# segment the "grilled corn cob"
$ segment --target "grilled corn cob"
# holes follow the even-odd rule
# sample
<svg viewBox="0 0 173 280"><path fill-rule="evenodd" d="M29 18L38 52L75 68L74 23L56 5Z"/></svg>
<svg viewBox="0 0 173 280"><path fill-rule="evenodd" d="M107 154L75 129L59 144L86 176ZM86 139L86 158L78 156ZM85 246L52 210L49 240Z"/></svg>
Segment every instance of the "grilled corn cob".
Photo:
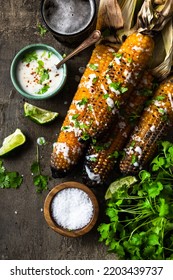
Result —
<svg viewBox="0 0 173 280"><path fill-rule="evenodd" d="M119 105L126 101L129 95L133 90L138 82L141 76L142 72L145 68L152 53L154 45L153 39L150 36L139 33L134 33L128 37L122 45L119 50L115 55L114 59L109 66L109 67L103 78L101 78L98 82L95 95L93 95L89 102L87 106L86 112L82 120L83 124L83 134L89 137L96 137L102 133L109 125L113 119L116 115L115 114L117 111L117 103L119 107ZM80 137L83 138L83 135Z"/></svg>
<svg viewBox="0 0 173 280"><path fill-rule="evenodd" d="M121 153L120 152L123 148L137 120L137 118L143 109L145 102L152 94L152 90L153 84L152 85L153 77L151 74L146 71L143 77L138 85L136 90L132 94L129 99L127 104L120 110L119 119L118 123L112 125L110 131L100 140L94 141L90 144L86 154L85 159L83 171L83 180L86 185L91 186L103 184L108 180L110 173L113 169L118 157Z"/></svg>
<svg viewBox="0 0 173 280"><path fill-rule="evenodd" d="M146 165L153 155L157 147L157 143L167 131L170 124L173 124L173 76L161 83L156 92L154 96L150 105L146 107L137 126L136 126L126 147L125 148L125 154L124 158L120 161L120 170L126 174L131 173L135 173L142 169Z"/></svg>
<svg viewBox="0 0 173 280"><path fill-rule="evenodd" d="M53 147L53 151L51 155L51 165L52 173L53 177L58 177L65 176L66 172L70 170L78 161L85 147L84 144L79 143L78 138L81 128L80 120L85 112L86 106L91 96L94 94L96 85L98 81L98 77L104 73L113 57L115 50L111 47L103 45L97 45L93 51L91 58L82 77L76 93L73 99L64 121L56 143L54 143Z"/></svg>

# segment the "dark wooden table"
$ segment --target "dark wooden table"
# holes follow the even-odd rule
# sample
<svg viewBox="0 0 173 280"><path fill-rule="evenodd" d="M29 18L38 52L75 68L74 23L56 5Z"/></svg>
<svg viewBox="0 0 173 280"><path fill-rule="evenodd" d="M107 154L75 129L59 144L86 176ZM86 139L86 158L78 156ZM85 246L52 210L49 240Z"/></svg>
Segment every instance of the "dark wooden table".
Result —
<svg viewBox="0 0 173 280"><path fill-rule="evenodd" d="M0 0L0 108L0 146L5 137L14 132L15 128L20 128L27 137L25 148L21 149L17 155L3 159L4 166L10 171L17 171L23 175L23 183L19 189L0 189L0 259L89 259L110 259L116 257L107 253L107 248L98 242L98 237L97 226L89 233L82 237L76 239L68 238L59 235L50 229L46 224L42 210L43 210L44 201L48 191L45 191L41 194L37 194L32 179L30 168L36 157L36 139L41 136L45 137L47 144L40 149L42 171L51 177L50 164L50 155L52 151L52 145L55 141L59 132L61 125L77 87L80 76L79 67L85 67L91 55L92 47L86 50L71 60L67 63L68 71L68 76L66 84L61 93L52 99L45 101L36 101L24 99L14 88L10 79L10 65L15 54L23 47L29 44L36 43L45 43L50 45L59 50L61 54L68 53L73 49L62 44L55 39L49 32L42 38L38 31L37 24L41 22L40 13L40 1L30 0ZM48 126L43 126L36 124L24 117L23 105L25 101L49 110L59 112L58 120ZM60 179L52 179L49 183L49 189L58 184L65 181L73 180L81 182L81 175L80 170L76 170L76 172L72 172L68 177Z"/></svg>

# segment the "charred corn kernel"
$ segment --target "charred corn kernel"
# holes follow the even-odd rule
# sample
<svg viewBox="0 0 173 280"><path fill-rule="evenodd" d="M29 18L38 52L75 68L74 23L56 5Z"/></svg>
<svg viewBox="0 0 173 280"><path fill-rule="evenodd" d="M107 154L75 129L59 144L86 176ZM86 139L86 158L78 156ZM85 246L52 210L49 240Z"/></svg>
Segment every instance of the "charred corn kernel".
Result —
<svg viewBox="0 0 173 280"><path fill-rule="evenodd" d="M131 173L135 173L142 169L149 161L154 154L156 150L157 146L157 141L161 139L163 135L168 131L169 125L173 123L173 76L162 82L156 91L154 96L150 105L146 107L144 112L138 124L135 128L125 149L125 154L124 158L120 161L120 170L126 174Z"/></svg>
<svg viewBox="0 0 173 280"><path fill-rule="evenodd" d="M152 54L154 45L153 40L150 36L138 33L134 33L128 37L122 45L119 50L115 55L114 59L110 64L105 74L98 82L96 89L96 93L92 97L89 102L87 106L86 112L82 120L83 124L83 133L81 136L82 139L84 134L89 136L87 137L96 137L102 133L109 125L114 118L117 111L117 104L121 104L126 101L129 95L133 90L137 84L140 78L142 73L146 66Z"/></svg>
<svg viewBox="0 0 173 280"><path fill-rule="evenodd" d="M141 79L136 88L131 95L128 100L126 104L122 108L120 112L120 119L119 124L118 124L120 128L116 136L117 138L120 137L121 141L123 147L127 140L127 139L130 135L130 134L139 118L144 108L145 104L145 103L148 99L152 97L153 93L153 88L154 84L153 83L154 77L147 71L145 71L142 78Z"/></svg>
<svg viewBox="0 0 173 280"><path fill-rule="evenodd" d="M131 132L137 120L139 115L143 109L146 101L152 94L153 83L153 77L149 72L145 72L135 91L131 95L128 100L127 104L120 110L120 114L117 117L117 124L113 124L109 132L100 140L94 141L90 144L86 154L85 159L82 178L85 184L89 186L92 186L100 184L104 184L109 178L110 174L114 167L121 152L124 147Z"/></svg>
<svg viewBox="0 0 173 280"><path fill-rule="evenodd" d="M100 76L105 72L109 64L112 60L114 56L115 50L111 47L103 45L97 45L93 51L91 58L82 77L77 90L76 94L75 94L60 131L57 141L53 146L53 151L51 155L51 163L52 175L55 177L59 177L63 176L75 165L76 165L80 157L84 150L85 146L84 144L79 143L78 138L81 131L82 124L81 126L80 120L85 112L86 106L91 96L94 94L96 85Z"/></svg>
<svg viewBox="0 0 173 280"><path fill-rule="evenodd" d="M93 186L97 185L102 184L105 182L110 171L111 170L112 170L117 158L118 158L118 153L115 149L113 143L114 137L116 136L116 132L118 132L118 127L114 127L111 131L111 135L110 137L110 133L106 133L104 138L100 141L96 140L93 139L91 144L90 144L86 154L85 159L83 170L82 179L84 183L88 186ZM118 139L117 141L117 147L118 145ZM119 144L121 145L120 141Z"/></svg>

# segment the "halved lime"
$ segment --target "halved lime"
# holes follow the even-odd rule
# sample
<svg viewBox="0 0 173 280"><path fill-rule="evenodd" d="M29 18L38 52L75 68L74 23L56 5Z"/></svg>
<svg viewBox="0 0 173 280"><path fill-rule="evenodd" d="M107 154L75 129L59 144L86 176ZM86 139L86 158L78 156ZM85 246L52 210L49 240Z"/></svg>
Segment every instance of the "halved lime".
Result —
<svg viewBox="0 0 173 280"><path fill-rule="evenodd" d="M2 147L0 149L0 156L6 155L8 153L14 149L21 145L26 141L26 137L25 136L20 129L17 128L14 133L13 133L4 139L3 144L2 142Z"/></svg>
<svg viewBox="0 0 173 280"><path fill-rule="evenodd" d="M110 199L112 196L116 191L124 186L126 186L126 188L128 188L132 185L137 182L137 180L135 176L126 176L126 177L119 179L110 184L110 185L107 190L105 196L105 200Z"/></svg>
<svg viewBox="0 0 173 280"><path fill-rule="evenodd" d="M26 102L24 104L24 113L26 117L28 117L35 122L39 124L45 124L50 122L54 120L59 114L56 112L52 112L41 108L33 105Z"/></svg>

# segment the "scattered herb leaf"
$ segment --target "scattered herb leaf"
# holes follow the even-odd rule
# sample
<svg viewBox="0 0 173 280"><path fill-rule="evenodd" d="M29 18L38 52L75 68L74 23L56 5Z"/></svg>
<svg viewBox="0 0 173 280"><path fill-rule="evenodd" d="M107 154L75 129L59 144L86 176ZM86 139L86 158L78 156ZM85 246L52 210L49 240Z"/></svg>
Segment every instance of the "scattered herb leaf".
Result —
<svg viewBox="0 0 173 280"><path fill-rule="evenodd" d="M49 31L39 23L38 23L37 27L40 35L43 36Z"/></svg>
<svg viewBox="0 0 173 280"><path fill-rule="evenodd" d="M133 62L133 59L129 57L127 60L130 64L131 63Z"/></svg>
<svg viewBox="0 0 173 280"><path fill-rule="evenodd" d="M98 80L99 77L98 76L94 78L93 77L92 84L95 84Z"/></svg>
<svg viewBox="0 0 173 280"><path fill-rule="evenodd" d="M119 82L115 82L117 83L113 82L112 83L111 82L109 86L110 90L111 88L115 90L121 92L119 93L124 93L129 90L128 89L128 88L121 86L121 83Z"/></svg>
<svg viewBox="0 0 173 280"><path fill-rule="evenodd" d="M81 98L83 99L77 103L79 106L86 105L88 102L88 98L87 97L83 97L85 98Z"/></svg>
<svg viewBox="0 0 173 280"><path fill-rule="evenodd" d="M121 59L123 55L120 53L113 53L113 54L115 57L120 59L120 57Z"/></svg>
<svg viewBox="0 0 173 280"><path fill-rule="evenodd" d="M2 161L0 159L0 188L12 188L16 189L17 188L21 186L19 185L21 185L23 181L23 177L17 172L12 172L6 171L5 167L4 166Z"/></svg>
<svg viewBox="0 0 173 280"><path fill-rule="evenodd" d="M98 69L98 65L96 64L90 64L88 65L90 69L91 68L93 70L97 70Z"/></svg>

